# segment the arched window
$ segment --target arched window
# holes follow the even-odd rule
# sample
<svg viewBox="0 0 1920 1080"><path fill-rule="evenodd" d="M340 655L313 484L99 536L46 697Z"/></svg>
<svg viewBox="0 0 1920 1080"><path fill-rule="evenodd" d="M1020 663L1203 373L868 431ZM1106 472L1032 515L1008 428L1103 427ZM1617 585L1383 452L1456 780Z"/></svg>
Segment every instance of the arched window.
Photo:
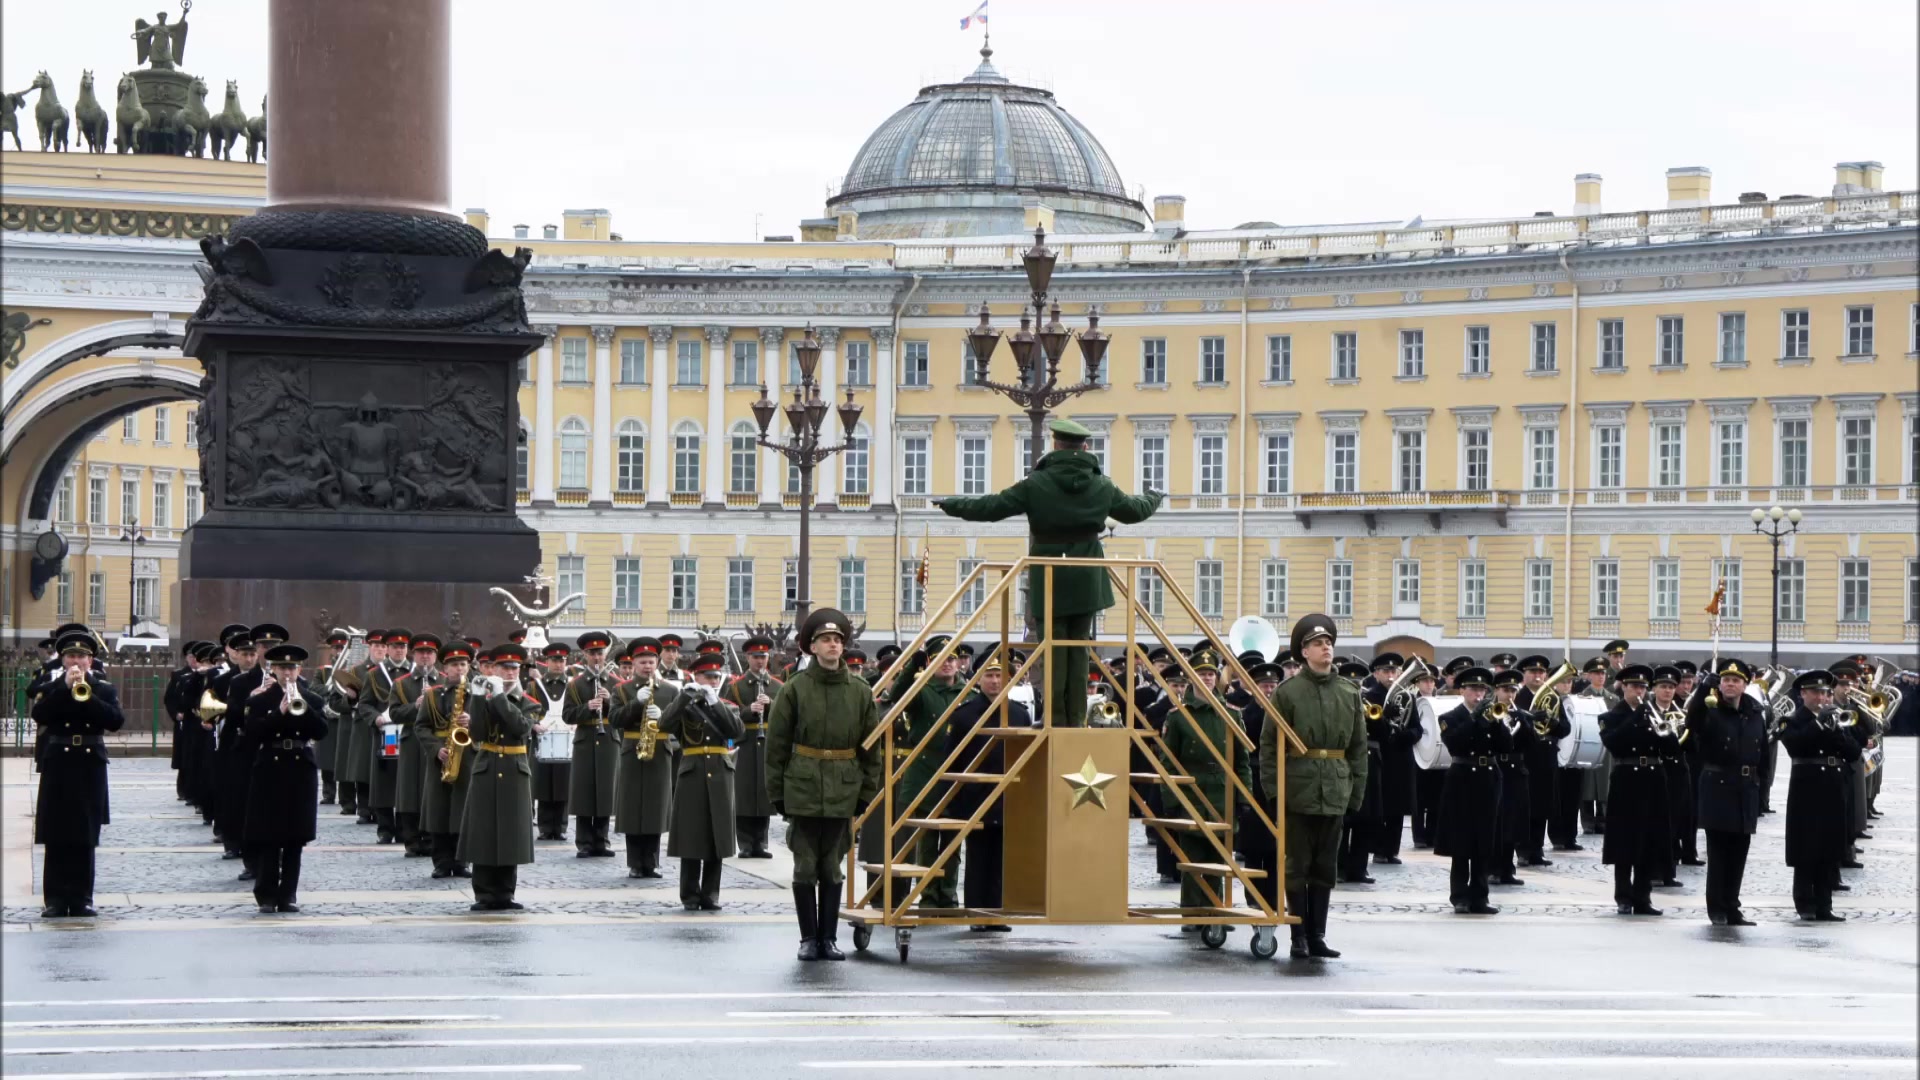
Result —
<svg viewBox="0 0 1920 1080"><path fill-rule="evenodd" d="M588 485L589 432L586 423L578 417L571 417L562 423L559 432L559 487L563 489L585 489Z"/></svg>
<svg viewBox="0 0 1920 1080"><path fill-rule="evenodd" d="M842 480L841 493L848 495L865 495L869 493L871 432L863 422L856 426L853 436L848 440L842 455Z"/></svg>
<svg viewBox="0 0 1920 1080"><path fill-rule="evenodd" d="M514 450L515 458L514 473L516 490L524 491L529 489L529 430L523 419L519 424ZM197 427L198 416L196 411L194 422Z"/></svg>
<svg viewBox="0 0 1920 1080"><path fill-rule="evenodd" d="M733 426L730 436L730 458L729 463L730 493L749 494L757 491L757 465L759 454L756 428L751 424L743 421Z"/></svg>
<svg viewBox="0 0 1920 1080"><path fill-rule="evenodd" d="M674 430L674 492L678 494L698 494L701 490L701 434L699 426L691 421L682 421Z"/></svg>
<svg viewBox="0 0 1920 1080"><path fill-rule="evenodd" d="M616 491L632 493L644 492L646 488L645 457L646 445L646 435L644 427L639 420L628 419L621 422L616 430L617 474L616 481Z"/></svg>

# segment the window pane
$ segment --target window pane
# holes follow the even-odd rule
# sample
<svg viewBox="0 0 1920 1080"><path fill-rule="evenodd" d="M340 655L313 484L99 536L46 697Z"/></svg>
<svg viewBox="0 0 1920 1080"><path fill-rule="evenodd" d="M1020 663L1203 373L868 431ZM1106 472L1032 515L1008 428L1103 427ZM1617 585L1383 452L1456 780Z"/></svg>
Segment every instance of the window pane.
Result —
<svg viewBox="0 0 1920 1080"><path fill-rule="evenodd" d="M902 495L924 495L928 494L929 468L929 441L922 437L909 437L902 440Z"/></svg>
<svg viewBox="0 0 1920 1080"><path fill-rule="evenodd" d="M1351 493L1357 491L1357 435L1340 433L1332 436L1331 465L1331 489L1337 493Z"/></svg>
<svg viewBox="0 0 1920 1080"><path fill-rule="evenodd" d="M1142 341L1142 355L1141 382L1152 385L1163 384L1167 381L1166 362L1166 343L1164 339L1150 338Z"/></svg>
<svg viewBox="0 0 1920 1080"><path fill-rule="evenodd" d="M1490 328L1486 326L1471 326L1466 329L1467 338L1466 344L1465 371L1470 374L1487 374L1490 370Z"/></svg>
<svg viewBox="0 0 1920 1080"><path fill-rule="evenodd" d="M1464 483L1467 490L1478 491L1490 490L1490 431L1483 429L1468 429L1462 433L1464 457Z"/></svg>
<svg viewBox="0 0 1920 1080"><path fill-rule="evenodd" d="M1288 609L1288 587L1287 562L1279 560L1268 560L1262 566L1262 615L1269 618L1284 615Z"/></svg>
<svg viewBox="0 0 1920 1080"><path fill-rule="evenodd" d="M1804 359L1810 357L1810 312L1803 310L1790 310L1782 312L1782 357L1788 359Z"/></svg>
<svg viewBox="0 0 1920 1080"><path fill-rule="evenodd" d="M1350 380L1358 377L1357 364L1357 334L1350 332L1341 332L1333 334L1333 361L1332 378L1340 380Z"/></svg>
<svg viewBox="0 0 1920 1080"><path fill-rule="evenodd" d="M1291 436L1274 433L1265 437L1263 451L1263 493L1278 495L1290 492L1290 466Z"/></svg>
<svg viewBox="0 0 1920 1080"><path fill-rule="evenodd" d="M1166 437L1157 436L1142 436L1140 440L1140 487L1161 491L1167 491Z"/></svg>
<svg viewBox="0 0 1920 1080"><path fill-rule="evenodd" d="M1663 316L1658 319L1659 337L1658 363L1662 366L1677 366L1684 363L1684 319L1679 316Z"/></svg>
<svg viewBox="0 0 1920 1080"><path fill-rule="evenodd" d="M619 382L629 384L646 384L648 340L644 339L626 339L621 341Z"/></svg>
<svg viewBox="0 0 1920 1080"><path fill-rule="evenodd" d="M1291 382L1291 335L1274 335L1267 338L1267 381L1276 382Z"/></svg>
<svg viewBox="0 0 1920 1080"><path fill-rule="evenodd" d="M1462 618L1484 618L1486 609L1485 604L1485 566L1483 562L1474 560L1462 562L1460 614Z"/></svg>
<svg viewBox="0 0 1920 1080"><path fill-rule="evenodd" d="M1424 330L1400 330L1400 358L1399 375L1409 377L1424 375Z"/></svg>
<svg viewBox="0 0 1920 1080"><path fill-rule="evenodd" d="M1536 371L1557 371L1557 325L1552 323L1539 323L1532 326L1532 369Z"/></svg>
<svg viewBox="0 0 1920 1080"><path fill-rule="evenodd" d="M1723 313L1720 317L1720 351L1719 362L1723 364L1746 364L1746 321L1744 313Z"/></svg>

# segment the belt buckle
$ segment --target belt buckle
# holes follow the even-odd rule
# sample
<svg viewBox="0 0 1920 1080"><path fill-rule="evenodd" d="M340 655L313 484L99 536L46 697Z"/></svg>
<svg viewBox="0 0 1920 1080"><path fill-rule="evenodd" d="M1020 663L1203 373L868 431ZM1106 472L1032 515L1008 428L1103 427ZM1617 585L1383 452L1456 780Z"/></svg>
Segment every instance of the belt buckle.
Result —
<svg viewBox="0 0 1920 1080"><path fill-rule="evenodd" d="M1489 757L1485 755L1481 755L1476 757L1476 764L1482 766L1488 765L1490 761Z"/></svg>
<svg viewBox="0 0 1920 1080"><path fill-rule="evenodd" d="M1640 756L1638 762L1640 766L1649 766L1651 763L1651 759L1647 756Z"/></svg>
<svg viewBox="0 0 1920 1080"><path fill-rule="evenodd" d="M1753 767L1751 766L1744 765L1740 767L1740 775L1743 777L1751 776L1753 772Z"/></svg>
<svg viewBox="0 0 1920 1080"><path fill-rule="evenodd" d="M71 746L84 746L84 736L80 734L75 734L70 737Z"/></svg>

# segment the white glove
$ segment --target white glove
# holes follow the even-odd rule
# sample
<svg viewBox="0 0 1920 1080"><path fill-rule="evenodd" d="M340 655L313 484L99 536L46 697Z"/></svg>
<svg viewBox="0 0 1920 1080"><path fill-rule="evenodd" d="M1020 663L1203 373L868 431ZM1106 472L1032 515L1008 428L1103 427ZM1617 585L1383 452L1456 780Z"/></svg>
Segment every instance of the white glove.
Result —
<svg viewBox="0 0 1920 1080"><path fill-rule="evenodd" d="M704 697L708 704L717 704L719 700L719 687L701 685L700 689Z"/></svg>
<svg viewBox="0 0 1920 1080"><path fill-rule="evenodd" d="M649 704L644 711L644 716L646 720L657 721L662 717L662 710L658 706Z"/></svg>

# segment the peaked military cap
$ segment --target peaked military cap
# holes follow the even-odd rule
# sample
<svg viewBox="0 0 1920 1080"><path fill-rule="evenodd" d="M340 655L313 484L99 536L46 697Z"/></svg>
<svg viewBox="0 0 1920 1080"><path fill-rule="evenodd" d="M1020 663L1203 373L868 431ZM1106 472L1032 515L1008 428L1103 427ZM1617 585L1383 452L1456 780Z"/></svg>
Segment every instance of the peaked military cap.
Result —
<svg viewBox="0 0 1920 1080"><path fill-rule="evenodd" d="M1617 682L1628 685L1636 685L1647 686L1652 679L1653 671L1649 666L1642 664L1633 664L1623 667L1617 677Z"/></svg>
<svg viewBox="0 0 1920 1080"><path fill-rule="evenodd" d="M1294 624L1290 637L1291 652L1295 655L1301 654L1308 643L1324 636L1331 643L1337 643L1338 639L1337 625L1331 617L1320 613L1313 613L1303 617Z"/></svg>
<svg viewBox="0 0 1920 1080"><path fill-rule="evenodd" d="M1606 672L1611 668L1604 657L1592 657L1583 664L1581 670L1585 673Z"/></svg>
<svg viewBox="0 0 1920 1080"><path fill-rule="evenodd" d="M309 655L307 650L297 645L282 643L268 648L264 655L265 662L270 665L297 665L306 661Z"/></svg>
<svg viewBox="0 0 1920 1080"><path fill-rule="evenodd" d="M1670 665L1664 665L1653 668L1652 681L1655 685L1667 684L1672 686L1680 681L1681 674L1677 668Z"/></svg>
<svg viewBox="0 0 1920 1080"><path fill-rule="evenodd" d="M1049 429L1054 436L1071 441L1083 441L1093 435L1092 431L1083 425L1067 418L1055 418L1049 422Z"/></svg>
<svg viewBox="0 0 1920 1080"><path fill-rule="evenodd" d="M412 638L410 643L412 652L425 650L439 652L443 644L436 635L425 633Z"/></svg>
<svg viewBox="0 0 1920 1080"><path fill-rule="evenodd" d="M1714 665L1714 673L1716 677L1736 677L1746 681L1751 681L1753 673L1752 668L1743 661L1736 658L1723 658L1716 661Z"/></svg>
<svg viewBox="0 0 1920 1080"><path fill-rule="evenodd" d="M1405 660L1400 654L1390 651L1375 654L1368 666L1370 672L1379 670L1388 667L1405 667Z"/></svg>
<svg viewBox="0 0 1920 1080"><path fill-rule="evenodd" d="M844 642L847 638L851 629L851 625L844 612L831 608L820 608L810 612L798 635L798 643L803 650L809 648L815 635L830 634L839 637Z"/></svg>
<svg viewBox="0 0 1920 1080"><path fill-rule="evenodd" d="M491 663L500 664L524 665L528 652L522 643L510 643L497 646L491 651Z"/></svg>
<svg viewBox="0 0 1920 1080"><path fill-rule="evenodd" d="M889 644L881 647L875 654L876 660L881 663L889 663L899 657L903 650L897 645Z"/></svg>
<svg viewBox="0 0 1920 1080"><path fill-rule="evenodd" d="M332 646L344 646L348 644L350 640L349 636L344 631L336 630L328 634L325 640L325 644Z"/></svg>
<svg viewBox="0 0 1920 1080"><path fill-rule="evenodd" d="M667 633L659 636L658 640L663 650L670 649L678 650L684 646L684 639L676 633Z"/></svg>
<svg viewBox="0 0 1920 1080"><path fill-rule="evenodd" d="M594 630L581 634L576 640L576 646L583 651L608 649L612 643L611 635L604 631Z"/></svg>
<svg viewBox="0 0 1920 1080"><path fill-rule="evenodd" d="M385 631L387 645L399 644L403 645L409 644L412 639L411 631L403 628L390 628Z"/></svg>
<svg viewBox="0 0 1920 1080"><path fill-rule="evenodd" d="M661 651L661 644L658 639L650 636L641 636L633 639L629 647L630 656L657 656Z"/></svg>
<svg viewBox="0 0 1920 1080"><path fill-rule="evenodd" d="M91 657L99 655L97 643L90 632L75 631L64 634L57 639L56 648L61 655L76 653Z"/></svg>
<svg viewBox="0 0 1920 1080"><path fill-rule="evenodd" d="M238 650L252 649L257 646L249 632L242 630L227 637L223 647Z"/></svg>
<svg viewBox="0 0 1920 1080"><path fill-rule="evenodd" d="M1518 687L1522 682L1523 678L1522 674L1518 669L1510 667L1492 674L1491 685L1496 688L1503 687Z"/></svg>
<svg viewBox="0 0 1920 1080"><path fill-rule="evenodd" d="M1477 662L1472 656L1463 654L1450 659L1442 669L1442 673L1449 676L1454 676L1458 673L1467 669L1475 667Z"/></svg>
<svg viewBox="0 0 1920 1080"><path fill-rule="evenodd" d="M1691 676L1697 674L1699 667L1694 662L1687 660L1678 660L1672 666L1684 676Z"/></svg>
<svg viewBox="0 0 1920 1080"><path fill-rule="evenodd" d="M755 635L746 638L742 645L742 652L750 655L770 653L775 645L774 641L769 637L762 635Z"/></svg>
<svg viewBox="0 0 1920 1080"><path fill-rule="evenodd" d="M1838 678L1859 678L1863 674L1859 665L1849 659L1843 659L1829 666L1828 672Z"/></svg>
<svg viewBox="0 0 1920 1080"><path fill-rule="evenodd" d="M1547 656L1540 654L1531 654L1519 660L1516 667L1523 672L1536 670L1546 672L1551 671L1552 665Z"/></svg>
<svg viewBox="0 0 1920 1080"><path fill-rule="evenodd" d="M1511 652L1502 652L1495 654L1489 658L1489 665L1507 668L1512 668L1516 666L1518 658L1516 654Z"/></svg>
<svg viewBox="0 0 1920 1080"><path fill-rule="evenodd" d="M1255 682L1268 681L1283 681L1285 677L1284 671L1277 663L1269 662L1261 662L1248 667L1248 674Z"/></svg>
<svg viewBox="0 0 1920 1080"><path fill-rule="evenodd" d="M1837 680L1830 670L1813 669L1799 675L1792 684L1792 689L1796 691L1815 690L1831 690L1837 685Z"/></svg>
<svg viewBox="0 0 1920 1080"><path fill-rule="evenodd" d="M1298 665L1300 662L1291 650L1282 650L1275 658L1273 662L1280 665L1293 664Z"/></svg>
<svg viewBox="0 0 1920 1080"><path fill-rule="evenodd" d="M848 649L843 654L843 661L851 668L863 668L868 661L868 656L864 651L857 649Z"/></svg>
<svg viewBox="0 0 1920 1080"><path fill-rule="evenodd" d="M1219 671L1219 659L1210 649L1202 648L1195 652L1190 659L1190 665L1196 672L1203 671Z"/></svg>
<svg viewBox="0 0 1920 1080"><path fill-rule="evenodd" d="M1369 673L1364 664L1354 660L1349 660L1336 665L1336 670L1339 675L1356 682L1366 678Z"/></svg>
<svg viewBox="0 0 1920 1080"><path fill-rule="evenodd" d="M1484 667L1476 666L1469 666L1460 670L1452 676L1455 689L1479 687L1483 689L1489 687L1493 674Z"/></svg>
<svg viewBox="0 0 1920 1080"><path fill-rule="evenodd" d="M1610 641L1603 647L1602 652L1608 655L1623 655L1630 649L1630 643L1623 639L1615 639Z"/></svg>
<svg viewBox="0 0 1920 1080"><path fill-rule="evenodd" d="M703 674L711 672L718 672L724 669L726 665L726 661L723 655L716 653L698 653L687 669L694 674Z"/></svg>
<svg viewBox="0 0 1920 1080"><path fill-rule="evenodd" d="M466 643L464 639L460 639L445 645L440 649L438 659L439 663L444 664L455 661L465 660L470 661L474 658L475 650Z"/></svg>
<svg viewBox="0 0 1920 1080"><path fill-rule="evenodd" d="M194 654L195 658L204 663L214 663L221 659L223 654L221 646L216 643L208 642L203 642Z"/></svg>
<svg viewBox="0 0 1920 1080"><path fill-rule="evenodd" d="M696 654L701 655L711 654L724 656L727 648L726 643L718 638L705 638L698 643L695 648Z"/></svg>
<svg viewBox="0 0 1920 1080"><path fill-rule="evenodd" d="M227 645L229 638L236 634L248 634L251 628L244 624L228 624L221 629L217 636L218 642L223 645ZM62 630L56 631L55 636L57 638L70 631L63 627Z"/></svg>
<svg viewBox="0 0 1920 1080"><path fill-rule="evenodd" d="M508 638L509 643L516 644L523 644L527 636L527 630L523 627L515 629L509 633Z"/></svg>
<svg viewBox="0 0 1920 1080"><path fill-rule="evenodd" d="M552 659L564 659L571 655L572 648L563 642L549 642L542 650L541 654L543 658ZM636 643L643 640L648 639L636 639Z"/></svg>

